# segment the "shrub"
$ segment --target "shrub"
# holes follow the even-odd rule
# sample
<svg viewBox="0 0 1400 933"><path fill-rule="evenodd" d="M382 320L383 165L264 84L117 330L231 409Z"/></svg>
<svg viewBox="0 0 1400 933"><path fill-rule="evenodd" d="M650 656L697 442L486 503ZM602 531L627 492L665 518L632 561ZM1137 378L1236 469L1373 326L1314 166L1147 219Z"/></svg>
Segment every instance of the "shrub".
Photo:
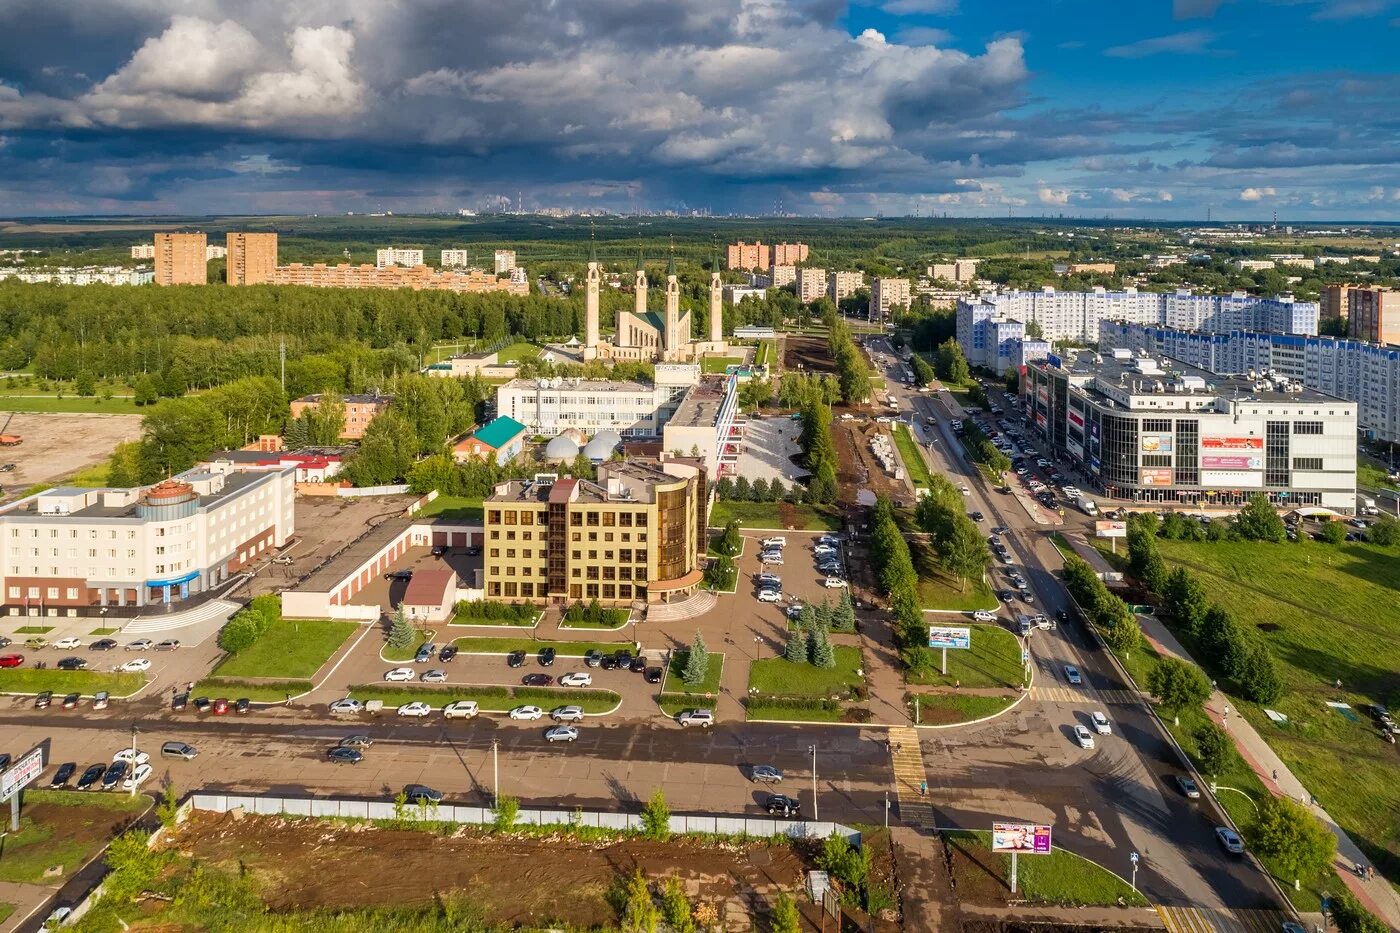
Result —
<svg viewBox="0 0 1400 933"><path fill-rule="evenodd" d="M533 607L523 604L512 604L494 601L459 601L454 608L454 619L482 619L515 622L526 624L533 622L536 612Z"/></svg>
<svg viewBox="0 0 1400 933"><path fill-rule="evenodd" d="M600 627L615 628L625 624L629 616L628 610L603 608L596 598L586 605L580 601L571 605L564 615L564 622Z"/></svg>
<svg viewBox="0 0 1400 933"><path fill-rule="evenodd" d="M246 610L232 617L222 628L218 637L218 644L221 649L231 654L237 654L248 649L257 641L258 636L257 627L250 616L254 614Z"/></svg>
<svg viewBox="0 0 1400 933"><path fill-rule="evenodd" d="M801 919L794 901L787 893L780 893L769 919L771 933L801 933Z"/></svg>
<svg viewBox="0 0 1400 933"><path fill-rule="evenodd" d="M515 826L519 809L519 802L517 798L507 795L498 795L493 811L494 817L493 827L499 831L506 831Z"/></svg>
<svg viewBox="0 0 1400 933"><path fill-rule="evenodd" d="M663 791L658 787L644 807L641 815L643 826L642 835L649 839L663 841L670 837L670 811Z"/></svg>

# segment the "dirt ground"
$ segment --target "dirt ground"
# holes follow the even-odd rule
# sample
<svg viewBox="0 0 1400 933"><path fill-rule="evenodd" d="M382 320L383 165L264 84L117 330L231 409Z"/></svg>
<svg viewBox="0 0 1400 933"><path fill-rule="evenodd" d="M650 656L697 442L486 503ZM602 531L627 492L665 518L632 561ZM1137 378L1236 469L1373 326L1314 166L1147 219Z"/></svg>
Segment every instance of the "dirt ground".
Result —
<svg viewBox="0 0 1400 933"><path fill-rule="evenodd" d="M6 491L17 493L34 484L54 483L78 470L106 459L118 443L140 438L141 415L60 414L16 413L4 433L23 435L23 443L14 447L0 448L0 461L16 463L15 471L0 476ZM10 416L5 414L0 417L0 423Z"/></svg>
<svg viewBox="0 0 1400 933"><path fill-rule="evenodd" d="M833 423L833 435L838 461L838 478L843 504L849 507L857 505L855 498L858 491L867 491L875 496L886 495L897 501L912 499L906 485L885 471L873 454L871 447L871 439L882 431L872 418L845 422L838 418Z"/></svg>
<svg viewBox="0 0 1400 933"><path fill-rule="evenodd" d="M827 339L823 337L788 335L784 341L784 352L783 369L813 372L834 373L835 369Z"/></svg>
<svg viewBox="0 0 1400 933"><path fill-rule="evenodd" d="M553 919L578 929L616 924L618 915L606 897L620 878L639 868L650 879L680 878L693 904L708 903L720 910L729 929L747 929L780 891L798 892L809 866L794 848L762 844L718 844L679 839L664 843L641 840L582 842L567 836L505 839L461 829L448 835L378 828L371 825L195 813L170 839L167 847L227 870L250 872L262 897L273 911L429 903L435 895L460 892L486 911L491 923L538 923Z"/></svg>

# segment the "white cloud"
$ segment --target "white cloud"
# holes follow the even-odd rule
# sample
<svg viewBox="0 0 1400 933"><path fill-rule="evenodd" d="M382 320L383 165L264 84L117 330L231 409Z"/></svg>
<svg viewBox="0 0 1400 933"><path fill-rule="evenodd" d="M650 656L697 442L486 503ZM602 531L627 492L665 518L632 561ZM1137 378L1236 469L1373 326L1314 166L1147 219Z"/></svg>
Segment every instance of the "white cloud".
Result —
<svg viewBox="0 0 1400 933"><path fill-rule="evenodd" d="M1038 188L1038 198L1041 204L1055 206L1063 206L1068 204L1070 197L1070 192L1066 189L1055 189L1045 186Z"/></svg>
<svg viewBox="0 0 1400 933"><path fill-rule="evenodd" d="M1273 197L1277 194L1273 187L1247 187L1240 192L1239 199L1243 201L1256 202L1267 197Z"/></svg>
<svg viewBox="0 0 1400 933"><path fill-rule="evenodd" d="M1103 54L1110 57L1129 58L1141 58L1163 53L1178 54L1201 54L1208 51L1207 46L1215 39L1215 34L1209 30L1197 29L1140 40L1106 49Z"/></svg>
<svg viewBox="0 0 1400 933"><path fill-rule="evenodd" d="M101 83L96 92L114 95L152 93L199 97L230 97L250 73L268 58L259 41L244 27L229 19L218 23L178 14L162 34L146 40L123 68Z"/></svg>
<svg viewBox="0 0 1400 933"><path fill-rule="evenodd" d="M274 175L299 171L300 167L289 162L272 158L269 154L259 154L245 155L227 166L234 172L241 174Z"/></svg>
<svg viewBox="0 0 1400 933"><path fill-rule="evenodd" d="M1173 193L1166 190L1158 191L1158 200L1162 202L1170 202L1174 200Z"/></svg>

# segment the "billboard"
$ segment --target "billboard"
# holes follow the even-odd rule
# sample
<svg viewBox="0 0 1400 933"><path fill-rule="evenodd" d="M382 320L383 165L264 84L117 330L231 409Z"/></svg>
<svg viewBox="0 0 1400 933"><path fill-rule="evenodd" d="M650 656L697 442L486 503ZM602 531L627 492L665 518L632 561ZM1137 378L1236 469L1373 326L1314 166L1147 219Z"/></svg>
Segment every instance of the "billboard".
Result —
<svg viewBox="0 0 1400 933"><path fill-rule="evenodd" d="M1173 453L1174 438L1172 434L1143 434L1140 439L1141 452L1148 453Z"/></svg>
<svg viewBox="0 0 1400 933"><path fill-rule="evenodd" d="M1205 450L1251 450L1264 451L1264 439L1260 437L1216 436L1201 436L1200 441L1200 449Z"/></svg>
<svg viewBox="0 0 1400 933"><path fill-rule="evenodd" d="M1032 854L1048 854L1052 851L1051 840L1052 826L1042 824L1028 824L994 823L992 830L992 852Z"/></svg>
<svg viewBox="0 0 1400 933"><path fill-rule="evenodd" d="M1232 456L1202 456L1201 461L1201 468L1206 469L1233 470L1256 470L1263 469L1263 458L1255 456Z"/></svg>
<svg viewBox="0 0 1400 933"><path fill-rule="evenodd" d="M1057 368L1063 368L1063 363L1061 357L1056 354L1051 353L1046 356L1047 361L1053 366Z"/></svg>
<svg viewBox="0 0 1400 933"><path fill-rule="evenodd" d="M1105 538L1125 538L1127 533L1127 526L1125 521L1095 521L1095 533L1096 537Z"/></svg>
<svg viewBox="0 0 1400 933"><path fill-rule="evenodd" d="M1082 460L1084 454L1082 445L1071 439L1067 439L1066 444L1067 449L1072 456L1078 459Z"/></svg>
<svg viewBox="0 0 1400 933"><path fill-rule="evenodd" d="M1082 416L1071 409L1067 414L1068 420L1073 424L1081 428L1084 427L1084 420Z"/></svg>
<svg viewBox="0 0 1400 933"><path fill-rule="evenodd" d="M23 756L11 767L0 775L0 802L8 800L17 792L37 778L43 770L43 747L38 747Z"/></svg>
<svg viewBox="0 0 1400 933"><path fill-rule="evenodd" d="M1169 468L1144 468L1139 471L1139 484L1143 486L1170 486L1173 482L1173 470Z"/></svg>
<svg viewBox="0 0 1400 933"><path fill-rule="evenodd" d="M929 648L960 649L970 649L970 628L963 627L929 626Z"/></svg>

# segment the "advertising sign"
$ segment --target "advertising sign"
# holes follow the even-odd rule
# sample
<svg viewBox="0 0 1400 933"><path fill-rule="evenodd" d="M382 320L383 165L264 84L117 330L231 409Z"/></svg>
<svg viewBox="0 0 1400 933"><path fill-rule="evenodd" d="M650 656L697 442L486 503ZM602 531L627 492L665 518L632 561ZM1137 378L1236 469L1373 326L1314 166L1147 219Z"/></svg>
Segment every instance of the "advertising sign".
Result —
<svg viewBox="0 0 1400 933"><path fill-rule="evenodd" d="M1052 829L1051 825L1031 824L994 823L992 830L992 852L999 852L1029 854L1049 854L1051 850L1051 835Z"/></svg>
<svg viewBox="0 0 1400 933"><path fill-rule="evenodd" d="M970 628L960 627L930 626L929 631L929 648L957 649L970 649Z"/></svg>
<svg viewBox="0 0 1400 933"><path fill-rule="evenodd" d="M1260 437L1220 437L1204 436L1200 438L1201 450L1253 450L1262 451L1264 447L1264 439Z"/></svg>
<svg viewBox="0 0 1400 933"><path fill-rule="evenodd" d="M1170 486L1173 482L1173 470L1169 468L1145 468L1140 470L1140 485L1147 486Z"/></svg>
<svg viewBox="0 0 1400 933"><path fill-rule="evenodd" d="M1077 426L1082 428L1084 425L1084 420L1082 416L1070 409L1067 416L1069 421Z"/></svg>
<svg viewBox="0 0 1400 933"><path fill-rule="evenodd" d="M1063 367L1062 359L1058 355L1051 353L1053 354L1047 354L1046 358L1050 365L1059 368Z"/></svg>
<svg viewBox="0 0 1400 933"><path fill-rule="evenodd" d="M1140 439L1141 451L1145 453L1173 453L1174 437L1170 434L1143 434Z"/></svg>
<svg viewBox="0 0 1400 933"><path fill-rule="evenodd" d="M1127 533L1127 526L1125 521L1095 521L1095 531L1096 537L1105 538L1125 538Z"/></svg>
<svg viewBox="0 0 1400 933"><path fill-rule="evenodd" d="M1258 470L1263 468L1263 458L1255 456L1202 456L1200 465L1205 469L1236 470Z"/></svg>
<svg viewBox="0 0 1400 933"><path fill-rule="evenodd" d="M1041 387L1037 389L1037 397L1041 403L1048 405L1049 401L1049 394L1048 389Z"/></svg>
<svg viewBox="0 0 1400 933"><path fill-rule="evenodd" d="M17 792L37 778L43 770L43 748L34 749L22 757L11 767L0 775L0 802L8 800Z"/></svg>
<svg viewBox="0 0 1400 933"><path fill-rule="evenodd" d="M1083 459L1083 447L1075 441L1067 439L1066 446L1071 455L1078 459Z"/></svg>

